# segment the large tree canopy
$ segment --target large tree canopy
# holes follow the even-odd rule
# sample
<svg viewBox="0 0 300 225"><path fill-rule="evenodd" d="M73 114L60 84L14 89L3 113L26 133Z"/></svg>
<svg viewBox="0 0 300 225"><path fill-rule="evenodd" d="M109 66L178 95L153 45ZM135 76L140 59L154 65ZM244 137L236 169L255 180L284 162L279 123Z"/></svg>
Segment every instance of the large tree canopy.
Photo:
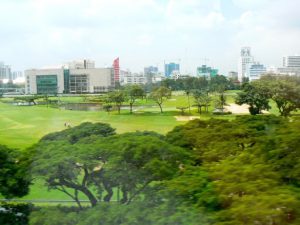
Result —
<svg viewBox="0 0 300 225"><path fill-rule="evenodd" d="M33 173L44 179L49 188L57 189L65 193L75 200L80 206L79 193L84 195L89 199L92 206L96 205L98 201L110 201L114 193L113 189L119 189L122 193L122 198L119 202L128 204L135 198L139 196L151 183L155 181L159 182L166 179L170 179L180 168L180 165L188 158L188 154L183 150L170 144L163 140L162 136L152 132L140 132L118 135L114 135L113 129L105 124L89 124L89 128L94 126L98 127L92 132L83 132L84 135L75 135L77 141L75 143L69 134L77 134L77 130L87 127L82 125L62 131L62 138L52 138L59 137L59 133L51 134L43 138L35 147L35 156L33 162Z"/></svg>
<svg viewBox="0 0 300 225"><path fill-rule="evenodd" d="M172 143L189 149L195 158L195 166L184 171L182 175L169 181L168 188L172 191L174 196L180 197L200 208L204 208L210 212L214 211L214 218L221 224L298 224L300 220L299 175L299 158L300 122L296 120L291 122L274 116L261 116L249 117L239 117L233 121L212 120L208 121L195 120L186 125L177 127L167 135L167 140Z"/></svg>

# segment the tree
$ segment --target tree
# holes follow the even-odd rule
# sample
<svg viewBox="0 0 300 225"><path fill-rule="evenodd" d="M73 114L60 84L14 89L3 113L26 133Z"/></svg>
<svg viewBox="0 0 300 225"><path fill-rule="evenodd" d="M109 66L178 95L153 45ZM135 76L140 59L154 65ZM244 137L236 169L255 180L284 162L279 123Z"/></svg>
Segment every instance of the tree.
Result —
<svg viewBox="0 0 300 225"><path fill-rule="evenodd" d="M271 99L275 102L280 114L280 115L285 117L290 116L291 112L296 111L300 108L300 89L299 78L295 77L275 75L276 76L263 76L260 81L265 88L267 88L270 94Z"/></svg>
<svg viewBox="0 0 300 225"><path fill-rule="evenodd" d="M121 107L123 103L124 103L126 99L124 98L126 97L124 92L122 91L113 91L115 92L110 92L108 95L109 100L110 98L110 102L114 102L117 108L119 115L120 113Z"/></svg>
<svg viewBox="0 0 300 225"><path fill-rule="evenodd" d="M125 88L125 92L130 105L130 111L131 115L132 113L133 104L135 103L137 99L142 98L143 98L145 94L144 91L141 86L137 85L130 85Z"/></svg>
<svg viewBox="0 0 300 225"><path fill-rule="evenodd" d="M190 95L192 91L194 83L194 78L190 77L189 77L185 79L184 78L183 83L185 94L186 94L188 99L188 103L189 113L191 114L190 98Z"/></svg>
<svg viewBox="0 0 300 225"><path fill-rule="evenodd" d="M93 133L81 131L80 126L63 131L61 138L57 133L44 138L34 147L35 151L33 162L33 173L45 180L46 184L49 188L58 190L66 194L77 202L78 206L81 207L80 201L78 197L80 193L84 194L90 201L91 206L96 206L97 202L102 201L109 202L114 193L113 188L119 189L122 193L122 199L119 201L124 204L130 204L132 200L136 198L154 181L160 182L161 180L170 179L179 168L179 166L188 156L185 151L168 143L163 140L162 136L152 132L141 132L118 135L114 135L108 125L104 124L98 124L98 131ZM78 134L75 142L70 142L65 132L72 134Z"/></svg>
<svg viewBox="0 0 300 225"><path fill-rule="evenodd" d="M167 99L170 98L172 93L170 89L166 87L162 86L161 87L154 89L150 94L150 98L158 104L160 108L161 113L163 113L162 106L163 102Z"/></svg>
<svg viewBox="0 0 300 225"><path fill-rule="evenodd" d="M238 105L247 104L249 105L249 111L251 115L261 114L263 109L264 110L268 110L270 109L269 102L269 94L267 90L257 82L254 82L250 84L248 83L244 83L242 87L242 92L238 94L237 99L236 97L236 102Z"/></svg>
<svg viewBox="0 0 300 225"><path fill-rule="evenodd" d="M14 100L17 101L27 102L28 104L32 104L31 103L35 105L36 105L36 102L34 102L38 99L43 98L43 96L40 96L36 95L34 96L29 96L15 97Z"/></svg>
<svg viewBox="0 0 300 225"><path fill-rule="evenodd" d="M0 192L4 197L9 198L16 196L17 197L21 197L27 194L29 190L29 185L31 181L30 176L28 172L29 166L28 160L25 155L16 150L10 149L6 146L0 145Z"/></svg>
<svg viewBox="0 0 300 225"><path fill-rule="evenodd" d="M208 112L208 108L211 101L211 99L208 93L208 92L200 90L194 90L193 93L194 100L196 104L197 108L198 106L198 111L201 115L202 111L202 107L204 107L206 112Z"/></svg>

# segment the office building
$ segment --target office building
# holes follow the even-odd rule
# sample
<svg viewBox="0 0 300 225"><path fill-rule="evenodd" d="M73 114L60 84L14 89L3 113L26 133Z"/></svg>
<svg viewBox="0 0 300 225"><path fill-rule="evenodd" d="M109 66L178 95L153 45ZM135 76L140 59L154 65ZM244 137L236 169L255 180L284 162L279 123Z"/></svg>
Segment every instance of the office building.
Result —
<svg viewBox="0 0 300 225"><path fill-rule="evenodd" d="M296 56L284 56L283 59L283 67L296 68L300 68L300 56L294 55Z"/></svg>
<svg viewBox="0 0 300 225"><path fill-rule="evenodd" d="M122 79L122 83L120 84L125 85L132 85L137 84L141 85L146 83L146 79L143 73L131 73L128 69L128 72L127 70L125 74L124 72Z"/></svg>
<svg viewBox="0 0 300 225"><path fill-rule="evenodd" d="M11 80L11 66L7 65L4 64L4 62L0 62L0 81L3 82L5 80Z"/></svg>
<svg viewBox="0 0 300 225"><path fill-rule="evenodd" d="M173 63L165 64L165 75L166 77L170 77L173 72L173 71L177 71L180 72L180 65L172 62Z"/></svg>
<svg viewBox="0 0 300 225"><path fill-rule="evenodd" d="M296 56L284 56L283 59L283 67L278 68L277 71L279 74L288 75L300 75L300 56L294 55Z"/></svg>
<svg viewBox="0 0 300 225"><path fill-rule="evenodd" d="M253 63L253 58L251 54L251 48L249 47L244 47L241 49L240 56L238 66L238 80L242 82L243 80L243 79L247 78L246 71L248 63L249 64Z"/></svg>
<svg viewBox="0 0 300 225"><path fill-rule="evenodd" d="M230 71L229 73L228 71L228 77L227 75L228 79L229 79L233 81L237 81L238 79L238 73L234 71Z"/></svg>
<svg viewBox="0 0 300 225"><path fill-rule="evenodd" d="M26 94L45 94L68 93L100 93L109 91L113 89L115 84L114 79L114 73L113 68L87 68L93 66L86 64L83 67L79 66L68 68L63 67L59 68L51 69L31 69L25 71L25 90Z"/></svg>
<svg viewBox="0 0 300 225"><path fill-rule="evenodd" d="M158 74L158 67L152 66L148 66L150 67L145 67L144 69L144 73L146 81L146 83L153 83L153 77Z"/></svg>
<svg viewBox="0 0 300 225"><path fill-rule="evenodd" d="M202 66L197 68L197 76L201 77L205 77L210 78L216 76L218 73L218 69L215 69L211 67L209 67L206 65L202 65Z"/></svg>
<svg viewBox="0 0 300 225"><path fill-rule="evenodd" d="M260 79L261 75L265 73L266 73L267 69L266 68L263 64L261 64L258 62L253 62L255 63L247 64L246 69L246 73L245 73L247 78L249 78L249 81L252 81Z"/></svg>

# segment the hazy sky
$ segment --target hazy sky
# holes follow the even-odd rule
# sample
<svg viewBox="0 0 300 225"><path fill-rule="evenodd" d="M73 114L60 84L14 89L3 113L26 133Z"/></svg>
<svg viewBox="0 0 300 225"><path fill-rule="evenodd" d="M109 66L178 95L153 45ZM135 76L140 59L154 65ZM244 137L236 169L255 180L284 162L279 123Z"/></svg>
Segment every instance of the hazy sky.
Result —
<svg viewBox="0 0 300 225"><path fill-rule="evenodd" d="M20 70L43 67L49 65L55 65L75 59L88 58L95 60L98 67L111 65L114 58L119 56L122 69L128 68L135 72L142 71L144 66L151 65L158 65L161 69L165 60L170 61L181 62L182 72L195 73L196 66L204 63L203 58L210 58L208 64L220 69L220 73L226 73L230 70L237 70L237 62L241 46L250 46L255 59L268 66L280 66L283 54L300 54L300 0L0 0L0 60L11 65L14 70Z"/></svg>

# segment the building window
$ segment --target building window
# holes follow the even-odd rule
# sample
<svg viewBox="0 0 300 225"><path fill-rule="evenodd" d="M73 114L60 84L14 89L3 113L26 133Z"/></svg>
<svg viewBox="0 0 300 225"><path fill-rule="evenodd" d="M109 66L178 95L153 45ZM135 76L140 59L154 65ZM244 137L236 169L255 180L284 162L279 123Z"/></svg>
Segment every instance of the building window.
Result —
<svg viewBox="0 0 300 225"><path fill-rule="evenodd" d="M70 79L69 88L71 89L69 89L71 93L88 93L89 91L89 82L88 75L86 74L81 74L77 75L70 75Z"/></svg>
<svg viewBox="0 0 300 225"><path fill-rule="evenodd" d="M37 94L53 94L57 93L58 88L57 85L57 75L37 75L36 78L37 90Z"/></svg>

